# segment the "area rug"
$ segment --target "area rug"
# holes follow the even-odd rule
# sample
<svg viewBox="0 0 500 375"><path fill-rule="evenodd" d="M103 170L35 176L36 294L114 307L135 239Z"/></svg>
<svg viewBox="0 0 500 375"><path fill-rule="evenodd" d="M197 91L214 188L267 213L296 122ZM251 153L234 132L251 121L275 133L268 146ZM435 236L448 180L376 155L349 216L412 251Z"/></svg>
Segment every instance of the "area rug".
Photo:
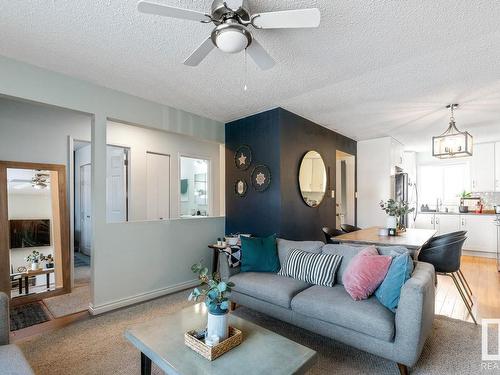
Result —
<svg viewBox="0 0 500 375"><path fill-rule="evenodd" d="M50 317L45 310L41 302L35 302L27 304L10 308L10 330L14 331L38 324L45 322L50 320Z"/></svg>
<svg viewBox="0 0 500 375"><path fill-rule="evenodd" d="M60 329L18 343L37 375L105 374L140 374L140 357L138 351L124 339L123 333L127 327L176 311L191 304L187 301L188 291L185 291L81 321ZM318 351L318 362L310 369L309 374L371 374L398 375L399 373L394 363L268 317L241 306L235 311L236 315L243 317ZM472 324L438 316L435 320L433 332L426 344L420 360L412 370L411 374L476 374L481 372L481 328ZM153 366L153 374L163 374L157 367Z"/></svg>
<svg viewBox="0 0 500 375"><path fill-rule="evenodd" d="M44 299L43 301L53 316L57 318L79 312L88 310L90 299L90 290L89 283L85 285L77 286L70 293Z"/></svg>

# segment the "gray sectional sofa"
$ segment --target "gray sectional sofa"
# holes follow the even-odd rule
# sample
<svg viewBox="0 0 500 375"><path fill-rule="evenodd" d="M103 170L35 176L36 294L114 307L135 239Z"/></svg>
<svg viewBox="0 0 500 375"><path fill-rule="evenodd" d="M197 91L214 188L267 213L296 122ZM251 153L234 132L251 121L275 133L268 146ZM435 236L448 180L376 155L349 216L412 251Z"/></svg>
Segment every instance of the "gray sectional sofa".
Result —
<svg viewBox="0 0 500 375"><path fill-rule="evenodd" d="M299 249L316 253L320 252L343 255L342 262L337 273L336 283L332 288L308 284L302 281L270 273L240 272L238 268L229 268L226 257L219 257L219 270L222 277L235 283L231 297L233 303L248 307L284 321L365 351L396 362L402 375L408 373L408 368L416 363L421 353L425 341L431 332L434 315L434 302L435 290L433 265L417 262L411 277L402 288L399 306L395 314L380 304L374 296L362 301L354 301L342 286L342 276L349 262L363 247L326 244L316 241L291 241L278 239L278 254L282 265L291 249ZM381 254L389 254L394 248L378 248Z"/></svg>
<svg viewBox="0 0 500 375"><path fill-rule="evenodd" d="M29 365L20 349L15 345L9 343L10 324L9 313L9 297L4 293L0 292L0 374L5 375L34 375L34 373Z"/></svg>

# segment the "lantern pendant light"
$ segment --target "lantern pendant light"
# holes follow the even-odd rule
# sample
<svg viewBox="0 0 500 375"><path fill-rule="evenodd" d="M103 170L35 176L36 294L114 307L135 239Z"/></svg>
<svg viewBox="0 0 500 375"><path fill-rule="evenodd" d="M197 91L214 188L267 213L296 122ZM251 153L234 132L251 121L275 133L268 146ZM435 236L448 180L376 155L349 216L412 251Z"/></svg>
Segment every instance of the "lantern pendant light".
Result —
<svg viewBox="0 0 500 375"><path fill-rule="evenodd" d="M433 156L441 159L445 159L465 157L472 156L473 152L473 137L467 132L462 132L457 129L454 117L454 111L458 106L458 104L449 104L446 108L450 109L451 114L450 119L449 126L445 132L438 136L433 136L433 146L432 148Z"/></svg>

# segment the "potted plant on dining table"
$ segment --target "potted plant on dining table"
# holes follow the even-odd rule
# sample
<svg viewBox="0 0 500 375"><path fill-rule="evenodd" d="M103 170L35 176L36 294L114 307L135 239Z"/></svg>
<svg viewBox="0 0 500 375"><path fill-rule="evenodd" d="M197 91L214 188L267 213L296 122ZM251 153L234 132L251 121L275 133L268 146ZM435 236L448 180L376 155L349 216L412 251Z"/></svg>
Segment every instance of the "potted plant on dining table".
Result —
<svg viewBox="0 0 500 375"><path fill-rule="evenodd" d="M221 279L220 274L216 272L212 274L212 279L208 274L208 269L199 263L192 265L191 270L197 274L200 281L200 287L195 288L189 296L189 300L197 301L204 296L205 305L208 309L207 337L217 336L222 341L228 337L229 328L228 323L229 301L228 297L235 283L230 282L226 282Z"/></svg>
<svg viewBox="0 0 500 375"><path fill-rule="evenodd" d="M402 222L402 217L414 211L416 208L410 208L408 202L404 201L397 201L393 199L390 199L386 201L380 201L379 205L384 212L388 215L387 222L387 229L395 229L400 232L406 231L406 228Z"/></svg>

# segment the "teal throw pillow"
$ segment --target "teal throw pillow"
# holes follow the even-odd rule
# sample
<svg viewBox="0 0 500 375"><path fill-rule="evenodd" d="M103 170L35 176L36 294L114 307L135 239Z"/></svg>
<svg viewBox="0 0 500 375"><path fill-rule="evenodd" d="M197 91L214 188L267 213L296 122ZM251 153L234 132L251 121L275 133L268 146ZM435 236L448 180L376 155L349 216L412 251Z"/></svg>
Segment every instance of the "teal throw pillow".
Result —
<svg viewBox="0 0 500 375"><path fill-rule="evenodd" d="M376 297L380 303L392 311L395 312L400 300L401 289L407 280L410 278L413 271L413 261L407 252L406 254L403 254L394 256L385 278L381 284L375 292Z"/></svg>
<svg viewBox="0 0 500 375"><path fill-rule="evenodd" d="M280 270L280 265L277 250L276 237L274 234L265 238L251 237L241 237L241 272L269 272L276 273Z"/></svg>

